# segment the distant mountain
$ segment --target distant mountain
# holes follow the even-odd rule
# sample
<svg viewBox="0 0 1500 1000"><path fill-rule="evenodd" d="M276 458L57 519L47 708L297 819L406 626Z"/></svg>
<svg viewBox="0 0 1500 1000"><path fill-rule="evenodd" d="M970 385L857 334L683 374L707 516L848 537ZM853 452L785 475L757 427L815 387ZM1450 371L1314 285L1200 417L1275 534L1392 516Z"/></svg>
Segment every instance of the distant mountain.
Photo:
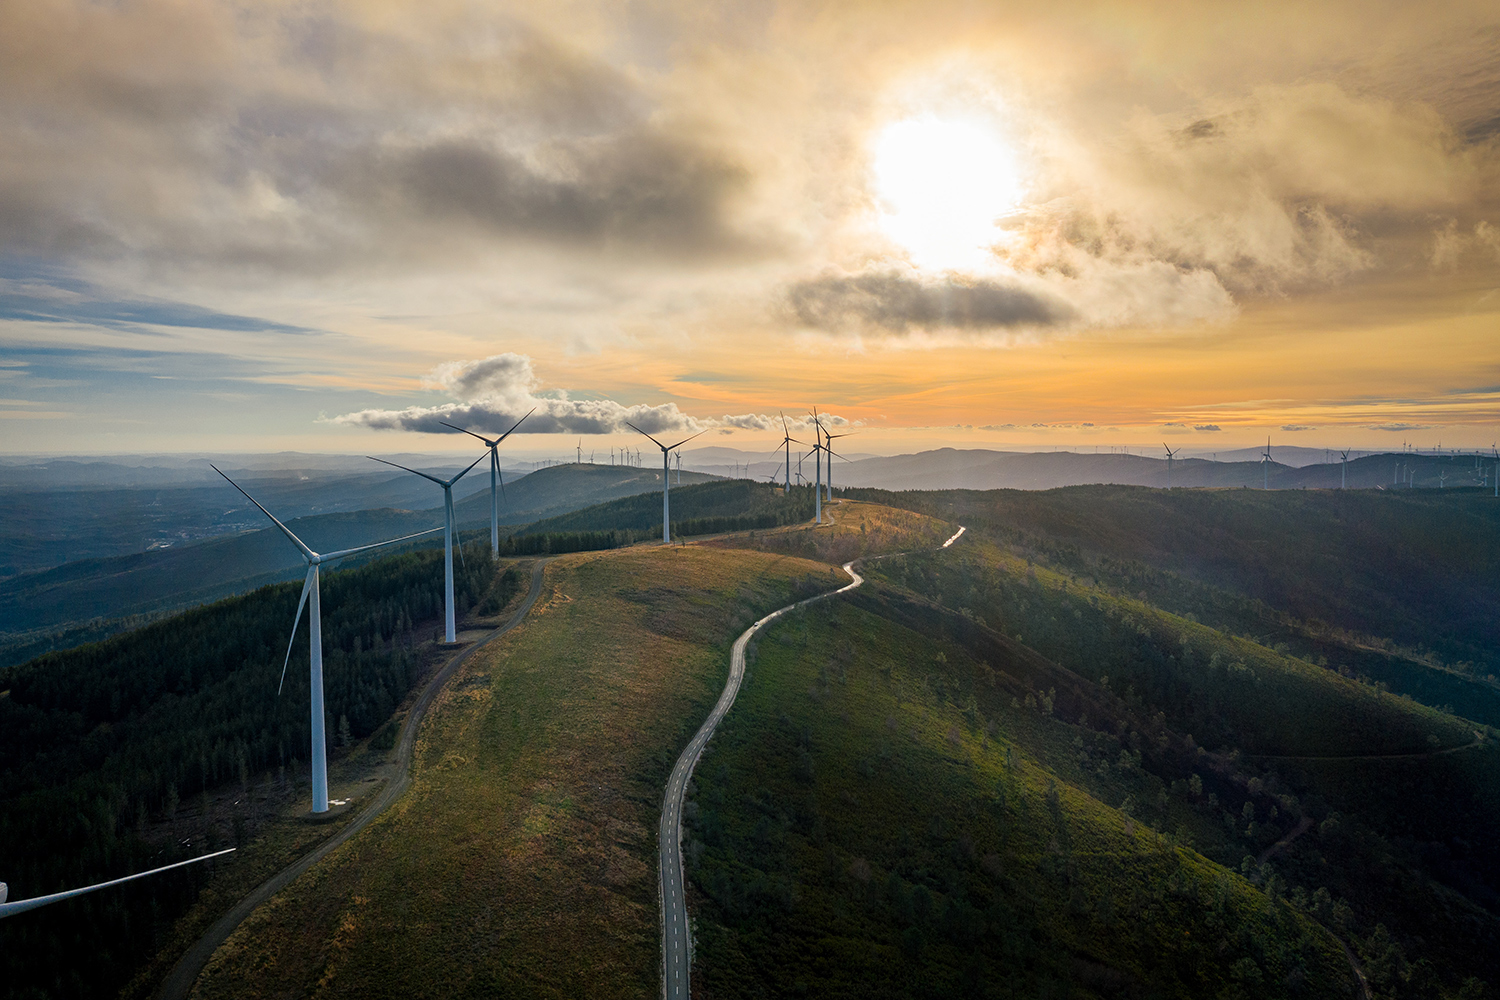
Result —
<svg viewBox="0 0 1500 1000"><path fill-rule="evenodd" d="M1349 488L1391 488L1408 470L1415 473L1414 485L1424 487L1480 485L1484 471L1472 456L1373 455L1350 460L1345 470L1339 462L1292 467L1273 460L1265 470L1258 461L1227 462L1190 458L1174 460L1169 471L1166 459L1134 455L1063 452L1020 453L945 448L921 453L833 464L835 486L872 487L893 490L922 489L1041 489L1098 484L1191 487L1238 487L1282 489L1334 489L1346 482Z"/></svg>

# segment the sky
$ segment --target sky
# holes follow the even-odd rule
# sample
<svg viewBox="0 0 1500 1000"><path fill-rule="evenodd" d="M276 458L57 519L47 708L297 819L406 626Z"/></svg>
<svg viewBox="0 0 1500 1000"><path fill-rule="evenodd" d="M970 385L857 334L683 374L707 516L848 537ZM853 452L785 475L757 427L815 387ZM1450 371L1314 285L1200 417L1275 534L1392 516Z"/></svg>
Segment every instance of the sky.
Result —
<svg viewBox="0 0 1500 1000"><path fill-rule="evenodd" d="M1314 447L1485 447L1500 437L1500 9L1489 3L918 3L490 2L29 0L0 8L0 453L461 451L473 443L442 422L498 435L526 417L505 447L524 457L645 442L625 422L658 436L755 450L801 434L814 405L864 454L939 447L1239 447L1263 441Z"/></svg>

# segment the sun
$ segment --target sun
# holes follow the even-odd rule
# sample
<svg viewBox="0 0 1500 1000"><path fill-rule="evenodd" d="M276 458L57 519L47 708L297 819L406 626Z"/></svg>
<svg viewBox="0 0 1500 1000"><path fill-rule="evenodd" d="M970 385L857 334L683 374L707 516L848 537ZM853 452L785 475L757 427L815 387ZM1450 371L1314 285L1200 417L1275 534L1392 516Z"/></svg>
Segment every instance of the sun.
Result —
<svg viewBox="0 0 1500 1000"><path fill-rule="evenodd" d="M878 136L872 149L875 189L881 203L881 229L906 250L913 264L925 269L969 271L983 268L991 259L990 248L1004 237L995 222L1016 209L1024 193L1018 157L996 133L975 123L926 117L903 120L889 125Z"/></svg>

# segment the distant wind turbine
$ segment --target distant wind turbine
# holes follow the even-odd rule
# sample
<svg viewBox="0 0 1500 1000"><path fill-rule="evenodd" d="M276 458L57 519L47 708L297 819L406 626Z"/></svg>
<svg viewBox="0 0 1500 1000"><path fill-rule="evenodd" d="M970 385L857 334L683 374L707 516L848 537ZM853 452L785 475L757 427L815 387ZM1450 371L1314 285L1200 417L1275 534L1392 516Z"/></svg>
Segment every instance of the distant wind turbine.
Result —
<svg viewBox="0 0 1500 1000"><path fill-rule="evenodd" d="M237 848L228 848L187 860L89 886L22 900L8 901L8 885L0 881L0 919L43 906L146 877L234 852Z"/></svg>
<svg viewBox="0 0 1500 1000"><path fill-rule="evenodd" d="M1263 469L1263 489L1268 489L1268 468L1271 461L1270 438L1268 437L1266 448L1261 457L1261 462Z"/></svg>
<svg viewBox="0 0 1500 1000"><path fill-rule="evenodd" d="M670 544L670 509L669 504L670 482L670 452L707 431L701 431L671 446L666 446L649 434L627 421L625 424L649 439L662 450L663 458L663 544Z"/></svg>
<svg viewBox="0 0 1500 1000"><path fill-rule="evenodd" d="M778 411L783 424L784 434L782 445L785 449L785 463L786 471L785 475L784 494L789 493L791 482L791 466L789 445L794 442L802 443L796 439L792 439L789 434L789 428L783 413Z"/></svg>
<svg viewBox="0 0 1500 1000"><path fill-rule="evenodd" d="M1341 489L1345 489L1347 484L1347 465L1349 450L1341 451Z"/></svg>
<svg viewBox="0 0 1500 1000"><path fill-rule="evenodd" d="M440 486L444 492L444 584L445 606L445 643L455 643L456 637L452 556L455 532L455 517L451 491L454 484L462 478L483 459L482 455L469 466L450 479L446 480L395 463L369 456L373 460L416 474Z"/></svg>
<svg viewBox="0 0 1500 1000"><path fill-rule="evenodd" d="M823 450L822 437L822 427L815 406L812 415L815 426L815 439L813 451L815 458L815 523L821 524L822 480L822 454Z"/></svg>
<svg viewBox="0 0 1500 1000"><path fill-rule="evenodd" d="M851 435L852 431L840 434L832 434L825 431L824 435L828 456L827 498L831 503L833 499L832 490L832 457L838 457L848 462L844 457L833 452L831 443L833 439Z"/></svg>
<svg viewBox="0 0 1500 1000"><path fill-rule="evenodd" d="M1175 451L1164 443L1163 446L1166 452L1167 472L1167 487L1170 491L1172 487L1172 466L1176 455L1181 449Z"/></svg>
<svg viewBox="0 0 1500 1000"><path fill-rule="evenodd" d="M303 610L311 596L310 620L310 702L311 724L312 808L313 813L327 812L328 806L323 687L320 586L320 566L350 555L391 545L432 533L436 528L390 540L322 554L315 552L236 483L215 466L210 466L266 515L299 550L308 564L307 571L278 688L278 696L283 685L292 647Z"/></svg>
<svg viewBox="0 0 1500 1000"><path fill-rule="evenodd" d="M512 433L534 412L534 408L512 426L509 430L493 441L467 429L442 421L438 421L443 425L460 431L480 440L487 446L491 456L492 530L492 553L498 557L498 498L496 490L498 480L499 495L503 497L503 474L498 457L498 446Z"/></svg>

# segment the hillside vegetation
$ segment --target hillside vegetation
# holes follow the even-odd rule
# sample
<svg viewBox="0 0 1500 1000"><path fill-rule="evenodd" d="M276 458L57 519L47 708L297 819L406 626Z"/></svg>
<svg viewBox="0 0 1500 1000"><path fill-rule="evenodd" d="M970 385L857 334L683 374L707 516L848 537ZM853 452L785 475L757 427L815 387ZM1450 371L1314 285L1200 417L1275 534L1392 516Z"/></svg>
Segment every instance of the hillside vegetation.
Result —
<svg viewBox="0 0 1500 1000"><path fill-rule="evenodd" d="M654 827L670 765L717 695L726 676L729 645L740 630L768 610L827 586L827 567L771 554L656 546L561 557L548 567L542 599L520 627L470 660L434 706L417 748L411 790L397 807L254 915L217 954L196 988L198 997L416 997L499 996L650 998L659 994Z"/></svg>
<svg viewBox="0 0 1500 1000"><path fill-rule="evenodd" d="M209 792L226 784L243 789L263 775L298 778L309 752L307 631L304 615L281 694L276 690L301 587L284 583L202 608L106 641L48 655L0 672L0 835L12 897L40 895L110 878L202 852L203 843L158 843L151 832L192 801L207 809ZM417 678L422 661L416 648L433 633L417 631L441 609L441 553L428 551L385 558L355 569L325 573L322 581L325 698L329 739L343 745L380 730ZM48 996L96 996L117 991L194 896L200 873L193 869L0 923L0 947L7 955L7 986L20 992L31 986ZM461 608L502 599L516 584L500 575L484 550L472 550L454 578ZM82 963L71 960L84 949L110 960ZM247 806L235 813L236 831L248 817Z"/></svg>
<svg viewBox="0 0 1500 1000"><path fill-rule="evenodd" d="M1133 595L1218 628L1285 648L1346 675L1384 683L1393 690L1487 723L1500 721L1500 501L1473 490L1356 491L1156 490L1126 487L1082 487L1042 492L869 493L879 501L956 519L987 530L1018 553L1116 593Z"/></svg>

